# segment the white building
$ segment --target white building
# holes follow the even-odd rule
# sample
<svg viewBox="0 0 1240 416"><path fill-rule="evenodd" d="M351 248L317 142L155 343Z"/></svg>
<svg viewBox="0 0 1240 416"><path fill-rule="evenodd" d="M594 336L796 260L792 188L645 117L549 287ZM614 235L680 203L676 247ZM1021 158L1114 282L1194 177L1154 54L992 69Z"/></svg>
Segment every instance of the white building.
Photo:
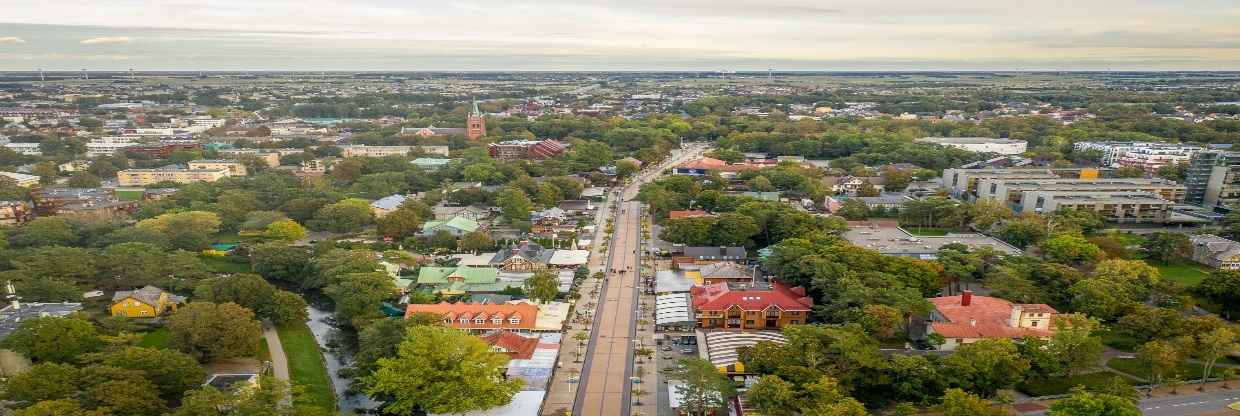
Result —
<svg viewBox="0 0 1240 416"><path fill-rule="evenodd" d="M1027 149L1027 142L1022 140L995 138L973 137L926 137L914 140L920 143L936 144L947 147L952 147L979 153L995 153L1003 155L1016 155L1024 153Z"/></svg>
<svg viewBox="0 0 1240 416"><path fill-rule="evenodd" d="M1151 142L1090 141L1074 142L1074 151L1079 152L1091 150L1096 150L1102 153L1100 164L1107 167L1126 166L1135 166L1152 171L1168 163L1187 162L1195 153L1204 150L1198 146L1173 143Z"/></svg>
<svg viewBox="0 0 1240 416"><path fill-rule="evenodd" d="M107 136L93 139L86 144L87 152L87 157L91 158L103 156L112 156L122 151L126 148L139 145L132 138L123 136Z"/></svg>
<svg viewBox="0 0 1240 416"><path fill-rule="evenodd" d="M0 178L12 181L18 186L23 187L30 187L38 184L40 179L39 176L13 172L0 172Z"/></svg>
<svg viewBox="0 0 1240 416"><path fill-rule="evenodd" d="M21 155L34 156L43 155L39 147L40 143L21 143L9 142L5 139L0 141L0 145Z"/></svg>

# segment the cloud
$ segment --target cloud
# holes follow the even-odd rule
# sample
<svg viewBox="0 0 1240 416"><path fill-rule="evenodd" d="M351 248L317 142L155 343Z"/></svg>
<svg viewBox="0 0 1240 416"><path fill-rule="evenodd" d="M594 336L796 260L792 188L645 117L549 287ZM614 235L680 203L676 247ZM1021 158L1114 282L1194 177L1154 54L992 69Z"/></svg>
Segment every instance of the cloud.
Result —
<svg viewBox="0 0 1240 416"><path fill-rule="evenodd" d="M122 36L115 36L111 37L98 37L85 39L79 42L82 44L86 44L90 45L97 44L128 44L133 42L132 37Z"/></svg>
<svg viewBox="0 0 1240 416"><path fill-rule="evenodd" d="M0 45L13 44L23 44L27 43L25 40L19 37L8 36L6 37L0 37Z"/></svg>

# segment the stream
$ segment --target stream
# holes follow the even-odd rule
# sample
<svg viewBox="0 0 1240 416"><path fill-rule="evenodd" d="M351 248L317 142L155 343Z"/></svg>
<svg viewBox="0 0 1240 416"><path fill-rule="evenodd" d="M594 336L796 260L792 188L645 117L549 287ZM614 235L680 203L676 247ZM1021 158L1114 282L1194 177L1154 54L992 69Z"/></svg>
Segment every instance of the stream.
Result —
<svg viewBox="0 0 1240 416"><path fill-rule="evenodd" d="M315 339L323 353L328 374L331 379L336 394L339 410L345 414L353 414L355 410L372 408L376 407L379 403L362 394L345 395L351 379L339 377L336 373L342 368L347 367L347 360L352 357L342 357L327 347L329 333L334 329L328 322L333 313L311 306L309 310L309 320L308 325Z"/></svg>

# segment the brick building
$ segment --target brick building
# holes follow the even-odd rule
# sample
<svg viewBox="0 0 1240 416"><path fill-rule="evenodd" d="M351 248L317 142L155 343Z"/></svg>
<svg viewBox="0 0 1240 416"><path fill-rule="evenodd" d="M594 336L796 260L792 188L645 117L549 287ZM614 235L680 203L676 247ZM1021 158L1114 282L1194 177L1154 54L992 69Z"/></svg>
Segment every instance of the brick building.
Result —
<svg viewBox="0 0 1240 416"><path fill-rule="evenodd" d="M790 288L776 281L772 281L769 288L757 288L742 290L733 290L725 283L693 287L690 291L698 327L705 329L765 330L780 329L788 325L806 324L813 302L802 287Z"/></svg>

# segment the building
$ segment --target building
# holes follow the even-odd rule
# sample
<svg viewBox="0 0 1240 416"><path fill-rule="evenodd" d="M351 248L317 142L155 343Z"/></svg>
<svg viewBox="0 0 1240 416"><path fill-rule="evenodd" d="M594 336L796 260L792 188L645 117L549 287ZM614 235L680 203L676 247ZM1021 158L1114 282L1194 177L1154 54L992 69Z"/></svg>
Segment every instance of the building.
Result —
<svg viewBox="0 0 1240 416"><path fill-rule="evenodd" d="M856 195L867 185L873 187L875 191L883 192L885 184L885 178L880 176L866 177L849 176L835 177L829 176L823 178L823 184L829 186L833 194L850 195Z"/></svg>
<svg viewBox="0 0 1240 416"><path fill-rule="evenodd" d="M11 283L6 283L10 304L0 309L0 340L2 340L21 326L23 322L42 317L63 317L82 310L82 303L22 303L16 294Z"/></svg>
<svg viewBox="0 0 1240 416"><path fill-rule="evenodd" d="M370 206L372 211L377 218L380 218L396 210L410 198L408 196L400 194L393 194L371 202Z"/></svg>
<svg viewBox="0 0 1240 416"><path fill-rule="evenodd" d="M491 157L498 160L543 160L552 158L564 153L567 148L567 144L554 140L549 139L540 141L522 140L505 141L488 145L488 152Z"/></svg>
<svg viewBox="0 0 1240 416"><path fill-rule="evenodd" d="M1185 183L1187 188L1185 202L1213 209L1225 208L1240 203L1240 152L1216 151L1203 151L1195 154L1190 160L1186 175Z"/></svg>
<svg viewBox="0 0 1240 416"><path fill-rule="evenodd" d="M681 291L680 293L670 293L658 295L656 299L655 312L655 322L656 330L666 331L670 330L681 331L685 331L693 329L696 323L693 314L690 295Z"/></svg>
<svg viewBox="0 0 1240 416"><path fill-rule="evenodd" d="M1175 203L1148 192L1136 191L1071 192L1057 191L1026 191L1023 195L1020 205L1022 213L1048 213L1063 209L1075 209L1095 212L1101 215L1107 222L1137 224L1166 223L1170 221Z"/></svg>
<svg viewBox="0 0 1240 416"><path fill-rule="evenodd" d="M961 295L932 298L928 299L935 308L926 323L926 334L936 333L944 337L945 342L937 348L941 350L954 350L960 346L984 339L1006 338L1015 340L1025 337L1049 337L1053 332L1053 320L1058 313L1055 309L1045 304L1015 304L1000 298L973 295L972 291L966 290Z"/></svg>
<svg viewBox="0 0 1240 416"><path fill-rule="evenodd" d="M452 162L452 159L440 158L431 158L422 157L413 159L410 163L425 170L432 171L440 169L446 166Z"/></svg>
<svg viewBox="0 0 1240 416"><path fill-rule="evenodd" d="M681 255L673 256L672 261L673 267L681 269L692 266L699 266L719 262L744 262L748 256L745 247L711 247L684 247Z"/></svg>
<svg viewBox="0 0 1240 416"><path fill-rule="evenodd" d="M337 145L341 150L341 157L375 157L406 156L411 152L415 146L381 146L359 145Z"/></svg>
<svg viewBox="0 0 1240 416"><path fill-rule="evenodd" d="M824 206L830 213L834 214L840 210L843 206L844 201L849 200L856 200L865 204L867 208L871 209L898 210L903 209L904 205L913 199L907 195L902 193L883 193L878 196L868 197L854 196L856 197L830 196L826 197L824 201Z"/></svg>
<svg viewBox="0 0 1240 416"><path fill-rule="evenodd" d="M925 137L914 140L917 142L957 148L973 152L984 153L994 153L1004 155L1017 155L1025 152L1027 148L1027 142L1023 140L977 137Z"/></svg>
<svg viewBox="0 0 1240 416"><path fill-rule="evenodd" d="M479 110L477 101L472 102L472 109L466 120L466 137L470 140L476 140L486 136L487 132L486 133L485 117L481 111Z"/></svg>
<svg viewBox="0 0 1240 416"><path fill-rule="evenodd" d="M142 155L152 159L168 159L173 153L183 151L189 152L202 150L201 144L192 140L164 140L157 144L145 145L136 145L124 147L123 151L128 154Z"/></svg>
<svg viewBox="0 0 1240 416"><path fill-rule="evenodd" d="M482 229L482 225L476 221L462 216L455 216L447 220L432 220L424 223L421 234L423 236L431 237L442 230L455 237L460 237L466 234L472 233Z"/></svg>
<svg viewBox="0 0 1240 416"><path fill-rule="evenodd" d="M131 137L119 136L106 136L93 139L87 142L86 146L87 150L86 157L91 158L116 155L127 148L139 145Z"/></svg>
<svg viewBox="0 0 1240 416"><path fill-rule="evenodd" d="M34 216L29 204L23 201L0 201L0 227L5 226L19 226L31 220Z"/></svg>
<svg viewBox="0 0 1240 416"><path fill-rule="evenodd" d="M221 168L213 169L187 169L174 165L150 169L128 169L117 172L117 181L120 186L145 186L166 181L185 184L199 182L214 182L229 176L229 170Z"/></svg>
<svg viewBox="0 0 1240 416"><path fill-rule="evenodd" d="M114 190L99 188L37 188L31 191L31 197L36 215L41 216L62 216L80 218L115 218L119 216L127 216L137 211L138 205L137 201L120 201L115 195Z"/></svg>
<svg viewBox="0 0 1240 416"><path fill-rule="evenodd" d="M270 167L274 168L280 166L280 161L281 153L276 151L271 151L260 149L222 149L217 152L221 155L234 159L242 157L253 157L263 161Z"/></svg>
<svg viewBox="0 0 1240 416"><path fill-rule="evenodd" d="M514 303L493 304L475 303L452 303L442 302L435 304L408 304L406 311L406 319L416 313L431 313L441 316L444 325L463 330L474 332L487 332L500 330L521 333L528 333L534 330L540 308L537 304L520 302Z"/></svg>
<svg viewBox="0 0 1240 416"><path fill-rule="evenodd" d="M690 279L701 282L706 285L722 283L726 283L743 286L750 285L754 283L757 270L753 268L729 261L721 261L699 266L689 266L696 270L685 271Z"/></svg>
<svg viewBox="0 0 1240 416"><path fill-rule="evenodd" d="M1221 237L1209 234L1189 236L1192 247L1192 259L1197 262L1214 268L1231 270L1240 269L1240 243Z"/></svg>
<svg viewBox="0 0 1240 416"><path fill-rule="evenodd" d="M554 254L555 250L547 249L538 244L527 240L513 245L497 252L490 261L491 267L496 267L505 272L532 272L546 268Z"/></svg>
<svg viewBox="0 0 1240 416"><path fill-rule="evenodd" d="M469 267L465 266L451 267L440 267L424 266L419 269L419 273L416 282L419 286L428 289L433 293L444 295L461 295L469 293L497 293L509 287L509 284L500 282L498 269L491 267Z"/></svg>
<svg viewBox="0 0 1240 416"><path fill-rule="evenodd" d="M1073 144L1074 152L1097 151L1101 153L1100 166L1110 167L1123 166L1123 159L1130 157L1129 165L1145 168L1144 161L1149 161L1160 167L1166 164L1189 160L1195 153L1204 150L1199 146L1159 142L1098 141L1081 141ZM1144 154L1145 156L1129 157L1133 154Z"/></svg>
<svg viewBox="0 0 1240 416"><path fill-rule="evenodd" d="M481 337L481 339L491 345L493 351L508 355L510 359L519 360L527 360L533 357L534 352L539 343L539 338L522 336L512 332L504 331L498 331Z"/></svg>
<svg viewBox="0 0 1240 416"><path fill-rule="evenodd" d="M223 169L227 171L227 176L234 177L242 177L247 175L247 169L244 163L231 160L209 159L203 159L188 162L187 165L188 170L210 170Z"/></svg>
<svg viewBox="0 0 1240 416"><path fill-rule="evenodd" d="M12 142L8 141L8 139L0 139L0 146L7 148L18 154L30 156L38 156L42 155L40 147L40 143Z"/></svg>
<svg viewBox="0 0 1240 416"><path fill-rule="evenodd" d="M399 135L415 136L424 138L438 136L461 135L465 135L467 129L461 128L442 128L431 125L427 127L409 127L401 128Z"/></svg>
<svg viewBox="0 0 1240 416"><path fill-rule="evenodd" d="M184 303L185 298L175 295L153 286L146 286L140 289L132 291L118 291L114 294L110 310L111 316L121 316L131 318L156 317L161 316L166 313L175 312L179 304Z"/></svg>
<svg viewBox="0 0 1240 416"><path fill-rule="evenodd" d="M952 196L969 201L977 200L979 182L986 179L1008 179L1049 180L1069 178L1074 178L1086 180L1097 179L1101 173L1099 169L1085 168L1072 168L1062 169L1040 168L985 168L971 169L955 168L957 169L944 169L942 186L947 189Z"/></svg>
<svg viewBox="0 0 1240 416"><path fill-rule="evenodd" d="M41 180L39 176L13 172L0 172L0 181L4 181L11 182L20 187L31 187L39 184Z"/></svg>
<svg viewBox="0 0 1240 416"><path fill-rule="evenodd" d="M475 333L488 333L494 331L506 331L518 333L545 332L560 332L568 316L569 304L556 302L538 304L525 301L510 301L503 303L454 303L442 302L435 304L409 304L406 308L406 319L417 313L429 313L441 316L444 325Z"/></svg>
<svg viewBox="0 0 1240 416"><path fill-rule="evenodd" d="M1179 202L1185 199L1186 187L1173 181L1159 178L1101 178L1089 180L1077 179L1027 179L988 178L979 180L976 192L977 199L992 199L1000 201L1019 213L1022 209L1021 202L1026 192L1048 191L1059 192L1101 192L1138 191L1151 193L1172 202Z"/></svg>
<svg viewBox="0 0 1240 416"><path fill-rule="evenodd" d="M772 281L769 288L757 289L733 290L725 283L693 287L690 292L698 327L704 329L765 330L781 329L785 326L806 323L813 304L812 300L801 287L790 288L776 281Z"/></svg>
<svg viewBox="0 0 1240 416"><path fill-rule="evenodd" d="M960 234L949 234L942 236L915 236L903 229L894 221L851 221L849 230L843 234L843 238L854 245L879 252L884 255L908 257L926 260L934 260L941 247L950 244L963 244L972 248L989 247L1007 255L1021 255L1021 250L1002 241L985 235L968 233Z"/></svg>

